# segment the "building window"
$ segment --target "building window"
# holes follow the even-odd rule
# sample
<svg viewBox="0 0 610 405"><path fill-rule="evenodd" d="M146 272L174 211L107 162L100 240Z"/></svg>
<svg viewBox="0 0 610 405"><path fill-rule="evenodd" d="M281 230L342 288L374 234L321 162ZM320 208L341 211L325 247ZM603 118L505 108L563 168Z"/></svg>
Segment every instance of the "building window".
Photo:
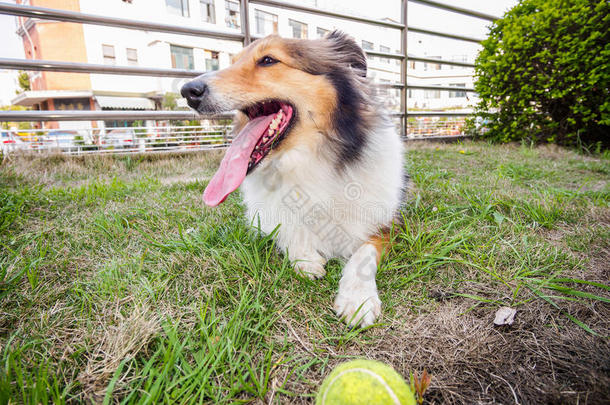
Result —
<svg viewBox="0 0 610 405"><path fill-rule="evenodd" d="M212 71L219 70L219 52L213 51L206 51L206 57L205 61L206 65L206 71Z"/></svg>
<svg viewBox="0 0 610 405"><path fill-rule="evenodd" d="M380 51L382 52L389 53L391 52L389 47L381 45L380 46ZM390 63L390 59L388 58L380 58L381 61L385 63Z"/></svg>
<svg viewBox="0 0 610 405"><path fill-rule="evenodd" d="M102 45L103 55L104 64L111 65L115 65L116 63L115 51L114 46L110 45Z"/></svg>
<svg viewBox="0 0 610 405"><path fill-rule="evenodd" d="M370 51L374 50L374 44L371 42L364 40L362 40L362 47L364 51L370 50ZM375 59L374 58L373 56L368 56L367 54L367 58L371 60ZM366 52L365 53L366 55Z"/></svg>
<svg viewBox="0 0 610 405"><path fill-rule="evenodd" d="M468 59L467 55L455 55L451 57L451 61L462 62L466 63L467 61L468 63ZM452 65L448 67L451 69L463 69L463 67L459 66Z"/></svg>
<svg viewBox="0 0 610 405"><path fill-rule="evenodd" d="M121 0L126 3L132 4L132 0Z"/></svg>
<svg viewBox="0 0 610 405"><path fill-rule="evenodd" d="M461 90L457 90L455 91L449 91L449 98L462 98L466 97L466 91ZM460 87L464 88L466 87L466 83L452 83L454 84L449 84L449 86L454 87Z"/></svg>
<svg viewBox="0 0 610 405"><path fill-rule="evenodd" d="M415 69L416 67L415 61L409 61L409 64L408 65L410 69Z"/></svg>
<svg viewBox="0 0 610 405"><path fill-rule="evenodd" d="M435 70L441 70L441 64L439 63L432 63L424 62L424 71ZM431 59L439 59L440 61L441 57L439 56L430 56Z"/></svg>
<svg viewBox="0 0 610 405"><path fill-rule="evenodd" d="M308 29L307 24L290 19L289 20L289 25L292 29L292 37L295 38L304 39L308 38Z"/></svg>
<svg viewBox="0 0 610 405"><path fill-rule="evenodd" d="M430 89L428 90L424 90L424 98L427 99L440 99L440 90L434 90ZM438 84L433 84L436 86L441 86Z"/></svg>
<svg viewBox="0 0 610 405"><path fill-rule="evenodd" d="M138 62L137 49L130 48L126 48L126 53L128 64L129 65L133 66L137 66Z"/></svg>
<svg viewBox="0 0 610 405"><path fill-rule="evenodd" d="M188 0L165 0L166 6L169 13L185 17L190 17Z"/></svg>
<svg viewBox="0 0 610 405"><path fill-rule="evenodd" d="M62 99L53 99L55 110L90 110L90 99L86 98L66 98Z"/></svg>
<svg viewBox="0 0 610 405"><path fill-rule="evenodd" d="M317 38L324 38L330 32L329 30L318 27L317 26L316 32Z"/></svg>
<svg viewBox="0 0 610 405"><path fill-rule="evenodd" d="M390 90L388 86L391 82L390 80L384 79L380 79L381 86L379 86L379 90L378 94L382 96L388 96L389 94L389 90Z"/></svg>
<svg viewBox="0 0 610 405"><path fill-rule="evenodd" d="M193 49L189 48L172 45L170 45L170 49L172 65L173 68L192 70L194 69L194 64Z"/></svg>
<svg viewBox="0 0 610 405"><path fill-rule="evenodd" d="M239 29L240 27L240 7L238 2L229 0L225 0L225 22L227 27Z"/></svg>
<svg viewBox="0 0 610 405"><path fill-rule="evenodd" d="M215 19L215 9L214 0L200 0L200 4L201 14L202 21L214 24L216 20Z"/></svg>
<svg viewBox="0 0 610 405"><path fill-rule="evenodd" d="M274 14L269 13L259 10L255 10L255 15L256 33L260 35L267 35L278 32L278 16Z"/></svg>

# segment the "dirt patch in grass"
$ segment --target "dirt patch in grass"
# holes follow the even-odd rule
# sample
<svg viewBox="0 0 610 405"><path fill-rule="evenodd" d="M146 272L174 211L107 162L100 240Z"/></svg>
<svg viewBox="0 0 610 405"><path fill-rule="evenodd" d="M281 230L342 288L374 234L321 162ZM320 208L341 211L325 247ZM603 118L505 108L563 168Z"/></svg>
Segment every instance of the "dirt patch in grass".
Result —
<svg viewBox="0 0 610 405"><path fill-rule="evenodd" d="M530 306L519 310L516 322L510 326L496 327L492 325L494 310L475 311L461 315L467 308L463 305L447 304L432 313L418 318L411 322L399 339L406 339L407 347L413 347L410 367L418 369L427 368L433 376L433 382L427 400L433 403L496 403L517 403L523 401L541 403L599 403L610 394L608 373L610 369L610 347L607 341L596 339L582 329L577 329L550 314L543 306ZM602 329L608 331L606 323Z"/></svg>
<svg viewBox="0 0 610 405"><path fill-rule="evenodd" d="M376 337L365 346L353 345L344 348L312 346L305 329L288 327L290 337L305 357L328 350L334 356L321 368L310 368L298 385L289 380L283 388L293 391L314 393L330 370L345 360L345 356L365 357L390 364L405 377L411 372L427 370L432 376L432 383L425 396L425 404L489 404L512 403L563 404L601 404L610 396L610 342L606 339L600 339L554 315L543 304L519 308L514 325L498 327L493 325L494 308L471 310L465 301L453 300L441 304L434 310L416 317L406 313L396 317L404 319L404 323L392 322L392 327L370 331ZM589 321L586 308L572 308L573 314ZM307 398L298 399L282 397L281 403L310 403ZM608 321L591 325L597 329L609 333ZM599 306L596 310L604 312L598 319L608 319L608 308ZM278 379L284 373L278 370Z"/></svg>

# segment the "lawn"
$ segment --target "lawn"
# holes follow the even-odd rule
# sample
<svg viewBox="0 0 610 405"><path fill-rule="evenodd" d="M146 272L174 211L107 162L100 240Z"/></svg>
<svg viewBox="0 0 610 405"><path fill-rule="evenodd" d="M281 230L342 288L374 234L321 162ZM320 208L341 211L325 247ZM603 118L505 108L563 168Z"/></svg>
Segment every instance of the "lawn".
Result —
<svg viewBox="0 0 610 405"><path fill-rule="evenodd" d="M261 235L244 220L239 196L235 193L218 209L205 208L200 197L221 156L216 152L171 156L61 158L14 158L0 165L0 403L251 403L262 404L311 403L322 380L336 364L357 356L389 362L403 376L426 369L433 377L423 403L447 404L532 403L598 404L610 398L610 159L606 156L591 156L554 147L500 146L469 142L460 144L409 143L408 168L417 188L403 214L405 226L394 230L395 243L381 265L377 276L384 314L372 328L350 330L331 312L342 263L331 260L324 279L315 282L296 276L290 264L274 247L272 238ZM513 325L493 326L494 313L503 305L518 310Z"/></svg>

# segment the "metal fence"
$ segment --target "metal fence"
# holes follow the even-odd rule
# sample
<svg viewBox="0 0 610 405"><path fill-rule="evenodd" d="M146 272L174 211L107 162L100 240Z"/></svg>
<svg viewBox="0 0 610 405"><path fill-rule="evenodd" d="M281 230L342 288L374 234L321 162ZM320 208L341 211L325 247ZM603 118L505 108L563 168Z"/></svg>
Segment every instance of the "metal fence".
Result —
<svg viewBox="0 0 610 405"><path fill-rule="evenodd" d="M18 134L14 134L5 132L0 145L0 152L5 154L16 153L47 154L59 153L69 155L108 154L123 154L177 152L193 152L227 147L232 140L232 125L184 125L142 126L96 129L98 128L88 128L64 130L50 129L32 129L18 130Z"/></svg>
<svg viewBox="0 0 610 405"><path fill-rule="evenodd" d="M456 40L478 43L483 39L432 30L407 24L408 3L415 3L489 21L496 20L495 16L431 0L401 0L401 23L345 14L273 0L240 0L241 33L234 33L106 16L63 10L0 2L0 14L47 20L99 25L176 34L193 35L219 39L241 41L245 47L256 37L250 33L249 4L256 4L368 24L398 30L401 34L401 53L390 53L366 50L366 55L400 60L402 82L381 84L378 86L400 90L400 111L391 113L393 117L399 118L403 135L410 137L422 135L425 122L432 123L433 132L428 131L425 135L459 136L467 112L407 111L407 89L455 91L455 87L411 84L407 83L407 62L412 61L474 68L472 63L414 56L408 56L408 31ZM165 69L128 66L117 66L47 60L17 59L0 57L0 68L34 71L74 72L145 76L189 78L197 76L205 72L179 69ZM121 120L197 120L203 118L190 111L4 111L0 112L0 122L33 121ZM460 87L461 91L474 92L473 88ZM409 122L416 124L412 129L408 129ZM156 150L145 146L144 150Z"/></svg>

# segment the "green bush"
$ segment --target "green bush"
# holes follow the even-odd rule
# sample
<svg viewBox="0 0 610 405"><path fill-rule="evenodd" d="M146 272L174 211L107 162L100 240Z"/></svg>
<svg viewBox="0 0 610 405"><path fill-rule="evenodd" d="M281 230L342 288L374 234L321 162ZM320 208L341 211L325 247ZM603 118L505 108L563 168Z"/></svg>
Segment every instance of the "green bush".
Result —
<svg viewBox="0 0 610 405"><path fill-rule="evenodd" d="M522 0L518 5L492 24L489 38L482 42L483 48L475 62L476 88L481 100L476 109L477 121L485 126L484 136L503 142L526 140L572 145L609 144L610 112L609 88L610 82L610 2L606 0Z"/></svg>

